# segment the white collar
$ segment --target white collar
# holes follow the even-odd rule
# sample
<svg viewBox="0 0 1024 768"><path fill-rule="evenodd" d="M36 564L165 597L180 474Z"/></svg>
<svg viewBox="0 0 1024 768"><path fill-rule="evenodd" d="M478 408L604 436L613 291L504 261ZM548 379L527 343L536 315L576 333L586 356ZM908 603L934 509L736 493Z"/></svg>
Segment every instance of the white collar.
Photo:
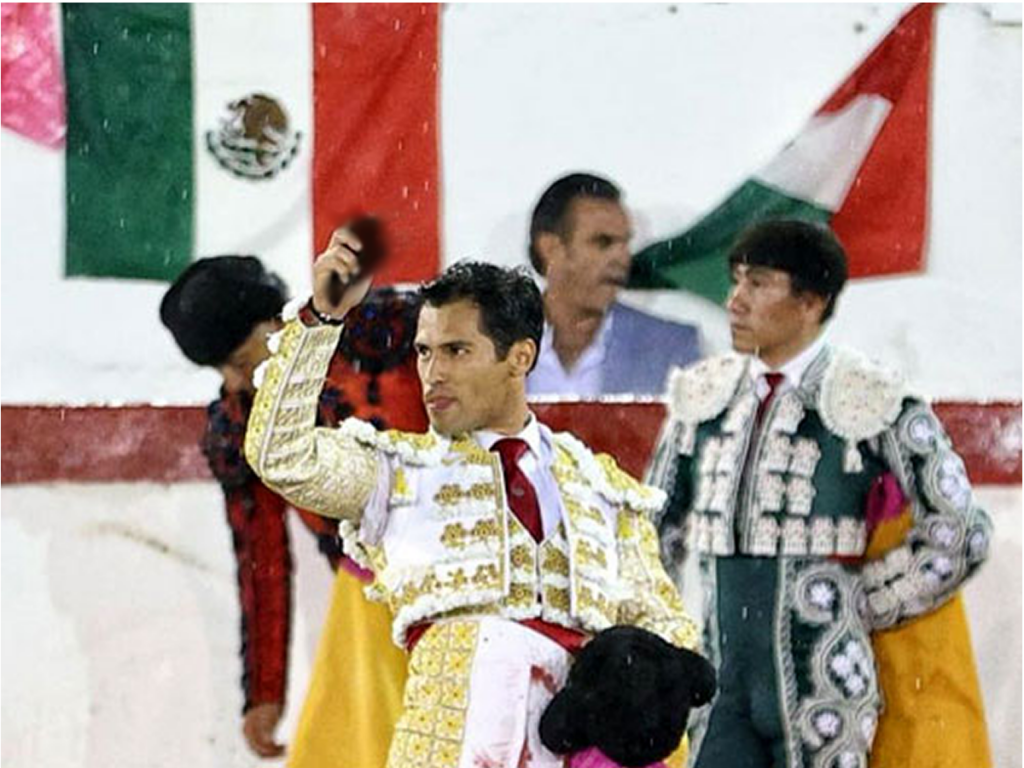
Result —
<svg viewBox="0 0 1024 768"><path fill-rule="evenodd" d="M613 303L605 313L600 326L591 343L584 351L573 368L578 368L583 358L589 355L598 355L595 361L598 365L603 361L604 355L610 341L611 331L613 324ZM545 356L556 355L553 345L554 339L554 327L545 319L541 343L541 349L537 356Z"/></svg>
<svg viewBox="0 0 1024 768"><path fill-rule="evenodd" d="M756 382L766 373L774 371L784 375L786 384L793 387L798 386L810 365L823 349L825 345L825 334L821 333L811 344L794 357L776 369L769 368L760 358L753 357L749 370L751 378Z"/></svg>
<svg viewBox="0 0 1024 768"><path fill-rule="evenodd" d="M527 423L521 431L514 435L505 435L489 430L478 430L472 433L472 437L486 450L491 450L494 444L502 439L514 438L523 440L536 457L541 457L542 438L538 420L530 411Z"/></svg>

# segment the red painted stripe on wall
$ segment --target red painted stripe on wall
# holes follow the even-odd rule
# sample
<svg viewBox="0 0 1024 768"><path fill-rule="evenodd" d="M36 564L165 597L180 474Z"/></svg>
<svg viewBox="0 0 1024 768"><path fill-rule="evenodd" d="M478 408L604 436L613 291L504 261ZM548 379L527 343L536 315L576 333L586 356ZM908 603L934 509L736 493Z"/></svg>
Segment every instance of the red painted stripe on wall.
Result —
<svg viewBox="0 0 1024 768"><path fill-rule="evenodd" d="M437 275L440 256L439 229L438 103L439 69L438 4L314 3L313 7L315 128L313 182L314 228L314 254L324 249L334 228L357 214L375 214L385 225L392 257L378 270L378 284L418 282Z"/></svg>
<svg viewBox="0 0 1024 768"><path fill-rule="evenodd" d="M198 445L206 421L203 407L170 407L134 406L121 408L32 406L3 406L0 410L3 419L0 483L20 483L61 481L142 481L171 482L210 478ZM1020 484L1022 477L1021 434L1021 403L987 403L945 402L935 405L975 484ZM614 403L568 402L533 405L538 417L555 430L571 430L595 449L613 454L628 471L642 474L666 411L659 403Z"/></svg>

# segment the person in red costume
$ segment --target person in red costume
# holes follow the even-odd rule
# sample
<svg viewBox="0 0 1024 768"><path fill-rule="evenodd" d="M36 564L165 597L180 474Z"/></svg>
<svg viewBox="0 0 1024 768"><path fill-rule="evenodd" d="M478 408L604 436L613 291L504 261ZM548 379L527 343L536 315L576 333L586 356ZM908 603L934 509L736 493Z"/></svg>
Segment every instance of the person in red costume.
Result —
<svg viewBox="0 0 1024 768"><path fill-rule="evenodd" d="M198 365L216 368L223 379L219 397L208 406L206 430L200 445L212 473L222 487L236 561L241 613L243 732L251 751L264 758L284 754L284 747L273 735L284 711L292 606L292 563L286 517L289 504L263 484L246 464L242 448L253 397L253 372L269 355L266 336L280 326L278 317L287 298L286 285L254 256L219 256L196 261L181 274L162 299L159 315L185 356ZM409 353L417 308L410 297L387 288L375 292L340 342L319 401L318 422L333 427L351 415L370 420L382 428L421 429L426 421L419 404L419 389ZM299 509L294 510L313 535L332 570L352 562L344 556L334 523Z"/></svg>

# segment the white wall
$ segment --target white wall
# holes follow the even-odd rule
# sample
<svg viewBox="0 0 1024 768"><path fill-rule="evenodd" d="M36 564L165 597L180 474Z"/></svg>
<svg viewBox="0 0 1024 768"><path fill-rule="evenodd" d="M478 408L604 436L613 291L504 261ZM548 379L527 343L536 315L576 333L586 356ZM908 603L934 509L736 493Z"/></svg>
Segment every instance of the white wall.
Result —
<svg viewBox="0 0 1024 768"><path fill-rule="evenodd" d="M165 485L137 483L32 485L0 488L0 537L3 565L2 598L3 736L1 762L7 768L139 768L152 765L221 768L256 765L239 735L238 611L228 529L223 519L220 492L213 483ZM965 591L992 741L1000 768L1021 766L1021 489L979 488L979 501L992 515L996 533L991 559ZM327 605L328 573L309 536L297 531L298 590L289 713L280 735L290 740L305 686L315 634Z"/></svg>
<svg viewBox="0 0 1024 768"><path fill-rule="evenodd" d="M449 259L480 254L508 264L523 260L527 214L544 185L566 170L591 167L620 181L638 217L638 244L671 232L711 206L776 153L893 23L903 5L470 5L450 4L442 14L442 124L444 238ZM907 370L927 392L939 397L967 400L1021 397L1021 25L994 25L980 6L939 6L934 74L931 248L926 276L868 281L849 289L833 334ZM62 280L62 155L37 146L6 130L0 131L2 158L2 292L4 403L203 402L216 387L216 376L187 365L156 318L162 284L86 279ZM662 296L652 303L658 313L702 319L715 348L727 343L720 314L712 307ZM652 305L649 295L630 299Z"/></svg>
<svg viewBox="0 0 1024 768"><path fill-rule="evenodd" d="M63 484L3 487L0 523L3 569L2 592L3 741L0 762L10 768L130 768L155 765L224 768L255 765L241 735L239 602L231 543L220 490L213 482L178 484ZM329 601L332 574L312 539L293 514L290 527L296 564L293 636L286 719L279 735L290 739L304 695L315 644Z"/></svg>

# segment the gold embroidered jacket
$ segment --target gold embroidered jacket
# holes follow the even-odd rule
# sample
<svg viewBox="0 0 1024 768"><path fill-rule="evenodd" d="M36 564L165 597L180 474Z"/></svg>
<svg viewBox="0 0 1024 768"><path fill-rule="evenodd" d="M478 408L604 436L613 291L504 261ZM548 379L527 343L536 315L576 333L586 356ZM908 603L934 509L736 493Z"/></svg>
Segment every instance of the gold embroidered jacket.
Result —
<svg viewBox="0 0 1024 768"><path fill-rule="evenodd" d="M650 519L663 505L664 493L634 480L605 455L595 455L573 436L539 427L552 448L551 470L560 494L561 524L538 546L508 510L499 459L468 437L449 438L433 433L380 432L368 424L351 418L336 429L314 427L317 396L341 329L331 327L308 328L293 318L270 344L274 354L265 366L246 435L246 459L266 484L296 505L339 520L348 553L376 574L367 595L388 603L394 615L393 638L401 646L408 628L417 622L467 614L496 614L515 619L538 618L592 633L620 623L642 626L678 645L694 648L698 636L678 593L660 564L657 536Z"/></svg>

